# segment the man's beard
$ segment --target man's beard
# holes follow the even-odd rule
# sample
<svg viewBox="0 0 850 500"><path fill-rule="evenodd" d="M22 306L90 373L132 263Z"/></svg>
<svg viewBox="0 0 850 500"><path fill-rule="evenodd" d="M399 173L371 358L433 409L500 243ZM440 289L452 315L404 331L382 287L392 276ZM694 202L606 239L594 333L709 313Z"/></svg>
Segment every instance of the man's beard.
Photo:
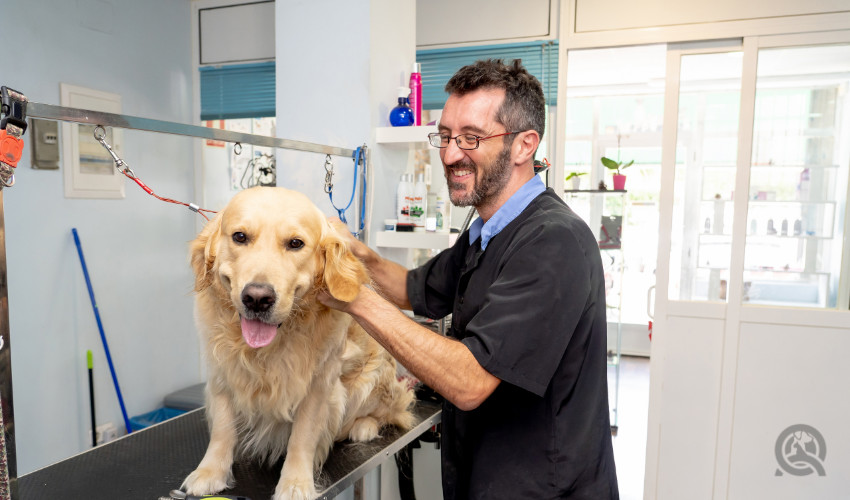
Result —
<svg viewBox="0 0 850 500"><path fill-rule="evenodd" d="M510 146L506 146L495 160L488 166L482 168L482 177L478 178L479 167L471 161L459 162L446 167L446 175L451 201L454 205L459 207L472 206L479 207L498 195L507 184L511 174L510 154L511 150ZM449 172L456 169L460 170L467 169L472 171L474 182L470 193L463 193L464 184L458 183L452 183L449 179Z"/></svg>

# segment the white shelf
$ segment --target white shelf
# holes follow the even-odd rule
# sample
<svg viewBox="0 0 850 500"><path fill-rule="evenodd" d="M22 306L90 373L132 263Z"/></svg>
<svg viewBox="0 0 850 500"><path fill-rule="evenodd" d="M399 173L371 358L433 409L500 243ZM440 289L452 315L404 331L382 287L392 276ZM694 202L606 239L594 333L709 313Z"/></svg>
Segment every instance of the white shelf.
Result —
<svg viewBox="0 0 850 500"><path fill-rule="evenodd" d="M411 145L428 145L427 134L438 131L436 125L429 125L427 126L389 127L378 127L376 130L376 143L389 146L404 147Z"/></svg>
<svg viewBox="0 0 850 500"><path fill-rule="evenodd" d="M406 232L382 231L377 233L376 244L378 247L401 248L442 249L448 248L453 245L459 235L458 233L435 232Z"/></svg>

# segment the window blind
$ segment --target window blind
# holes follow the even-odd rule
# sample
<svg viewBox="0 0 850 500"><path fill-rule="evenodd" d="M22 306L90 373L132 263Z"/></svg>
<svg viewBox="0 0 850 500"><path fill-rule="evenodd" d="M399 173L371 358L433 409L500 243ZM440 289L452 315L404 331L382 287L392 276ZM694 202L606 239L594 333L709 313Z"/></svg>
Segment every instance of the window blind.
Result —
<svg viewBox="0 0 850 500"><path fill-rule="evenodd" d="M454 73L462 67L481 59L503 59L507 64L514 59L520 59L524 67L540 81L543 87L547 105L556 105L558 65L558 41L539 41L513 44L424 50L417 51L417 62L421 63L423 94L423 109L442 109L448 96L444 90L445 85Z"/></svg>
<svg viewBox="0 0 850 500"><path fill-rule="evenodd" d="M275 61L268 62L200 68L201 116L201 120L211 120L241 118L275 117L275 87Z"/></svg>

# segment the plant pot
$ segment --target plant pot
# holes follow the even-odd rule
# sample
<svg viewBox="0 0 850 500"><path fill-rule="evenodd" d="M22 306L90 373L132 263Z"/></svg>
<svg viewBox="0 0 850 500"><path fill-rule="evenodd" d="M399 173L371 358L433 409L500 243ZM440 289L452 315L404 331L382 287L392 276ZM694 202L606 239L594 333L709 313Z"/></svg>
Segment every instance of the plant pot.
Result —
<svg viewBox="0 0 850 500"><path fill-rule="evenodd" d="M571 179L572 185L572 189L575 190L579 190L580 188L580 183L581 179L578 177L574 177Z"/></svg>
<svg viewBox="0 0 850 500"><path fill-rule="evenodd" d="M621 174L613 174L613 190L624 190L625 188L626 176Z"/></svg>

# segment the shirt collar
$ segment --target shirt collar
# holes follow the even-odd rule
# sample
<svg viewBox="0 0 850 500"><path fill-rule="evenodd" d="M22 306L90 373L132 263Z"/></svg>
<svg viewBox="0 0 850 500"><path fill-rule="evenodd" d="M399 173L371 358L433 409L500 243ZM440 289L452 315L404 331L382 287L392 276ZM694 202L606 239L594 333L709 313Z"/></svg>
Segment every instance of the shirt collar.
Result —
<svg viewBox="0 0 850 500"><path fill-rule="evenodd" d="M529 205L532 200L545 191L546 187L541 178L535 175L509 198L485 224L482 218L476 219L469 228L469 241L471 246L480 235L481 239L481 250L485 250L490 240L512 221Z"/></svg>

